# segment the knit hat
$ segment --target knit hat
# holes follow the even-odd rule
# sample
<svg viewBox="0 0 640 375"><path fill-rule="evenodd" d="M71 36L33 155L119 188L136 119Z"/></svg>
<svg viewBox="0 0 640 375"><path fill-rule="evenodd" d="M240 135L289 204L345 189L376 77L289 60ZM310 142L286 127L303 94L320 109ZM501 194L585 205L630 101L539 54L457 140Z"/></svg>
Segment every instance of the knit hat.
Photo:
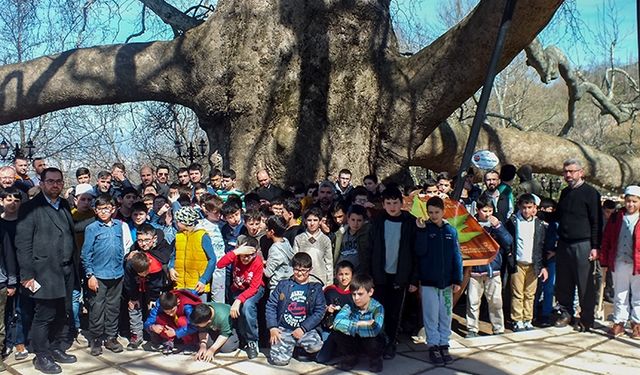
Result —
<svg viewBox="0 0 640 375"><path fill-rule="evenodd" d="M640 186L634 185L630 185L625 189L624 194L626 196L628 195L632 195L640 197Z"/></svg>
<svg viewBox="0 0 640 375"><path fill-rule="evenodd" d="M175 213L174 217L176 221L181 223L187 226L194 226L200 217L198 213L194 208L190 207L182 207Z"/></svg>

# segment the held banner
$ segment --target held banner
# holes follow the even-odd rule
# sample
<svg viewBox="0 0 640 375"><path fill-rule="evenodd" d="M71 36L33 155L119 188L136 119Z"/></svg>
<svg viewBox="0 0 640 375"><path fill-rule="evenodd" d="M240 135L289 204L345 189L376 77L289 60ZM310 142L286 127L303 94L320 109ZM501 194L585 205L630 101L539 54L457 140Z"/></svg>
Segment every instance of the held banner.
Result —
<svg viewBox="0 0 640 375"><path fill-rule="evenodd" d="M499 244L488 234L483 229L473 216L470 215L463 204L458 201L447 198L444 200L445 206L444 219L457 230L463 259L463 265L468 266L485 265L490 263L495 257L499 249ZM429 197L417 194L404 198L403 209L409 211L413 216L427 220L428 218L426 206L426 202Z"/></svg>

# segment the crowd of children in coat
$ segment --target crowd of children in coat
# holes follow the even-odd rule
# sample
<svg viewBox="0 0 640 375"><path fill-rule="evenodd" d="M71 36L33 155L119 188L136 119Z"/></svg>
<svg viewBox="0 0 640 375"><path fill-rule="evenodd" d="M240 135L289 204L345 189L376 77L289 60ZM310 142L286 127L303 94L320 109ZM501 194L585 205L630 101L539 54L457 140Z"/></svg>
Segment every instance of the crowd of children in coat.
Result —
<svg viewBox="0 0 640 375"><path fill-rule="evenodd" d="M78 183L69 192L83 277L70 299L69 325L88 339L91 355L100 356L104 349L116 352L146 348L169 354L191 354L195 360L211 361L217 353L227 353L242 348L251 360L264 348L271 364L286 367L292 357L326 363L338 359L337 367L346 371L356 366L359 356L367 358L370 371L380 372L385 359L394 358L407 293L414 293L421 309L429 360L441 366L454 360L449 352L454 296L463 287L463 261L456 230L444 217L445 200L455 184L446 174L404 192L427 194L428 220L417 219L403 209L404 194L395 183L380 184L375 174L364 177L363 186L353 187L349 170L340 171L338 181L281 189L259 180L267 171L258 172L259 188L245 195L235 188L235 172L214 170L205 184L199 164L186 169L191 178L171 184L154 181L135 187L125 179L111 179L115 172L101 171L94 187L88 169L78 169ZM505 333L505 310L515 332L553 324L554 251L557 239L554 201L526 191L516 197L516 189L506 185L509 202L501 206L495 197L466 182L462 201L501 248L489 265L472 267L466 294L467 338L478 337L482 296L486 298L493 335ZM622 334L631 309L631 321L640 325L640 256L637 226L640 206L640 186L626 188L624 208L612 214L605 227L600 262L612 271L615 286L614 337ZM17 359L27 358L29 338L29 291L20 287L13 239L21 201L36 193L16 185L2 189L2 259L0 273L5 290L0 301L7 309L7 337L4 354L14 351ZM125 326L128 332L126 349L117 341ZM483 182L491 189L491 178L499 172L486 171ZM113 168L124 173L124 166L118 162ZM633 329L633 338L640 338L640 330ZM160 165L152 174L169 168ZM84 306L87 324L81 323Z"/></svg>

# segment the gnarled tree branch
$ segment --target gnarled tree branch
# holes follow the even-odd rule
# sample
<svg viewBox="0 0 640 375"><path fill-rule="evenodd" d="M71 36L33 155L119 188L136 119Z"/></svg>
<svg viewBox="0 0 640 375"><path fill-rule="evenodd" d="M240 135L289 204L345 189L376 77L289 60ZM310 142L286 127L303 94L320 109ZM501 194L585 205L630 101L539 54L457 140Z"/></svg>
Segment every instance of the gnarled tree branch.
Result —
<svg viewBox="0 0 640 375"><path fill-rule="evenodd" d="M568 102L568 117L566 122L558 136L566 136L571 128L575 125L576 119L576 104L586 93L590 94L597 103L601 110L601 114L608 114L612 116L619 125L631 119L635 110L637 110L636 105L618 104L614 103L598 86L585 80L580 73L573 68L564 53L557 47L552 45L544 48L537 37L525 50L527 57L527 64L534 68L544 83L549 83L559 77L562 77L568 88L569 97Z"/></svg>
<svg viewBox="0 0 640 375"><path fill-rule="evenodd" d="M162 0L139 0L160 18L164 22L172 27L175 31L184 32L201 24L203 21L189 16L173 6Z"/></svg>

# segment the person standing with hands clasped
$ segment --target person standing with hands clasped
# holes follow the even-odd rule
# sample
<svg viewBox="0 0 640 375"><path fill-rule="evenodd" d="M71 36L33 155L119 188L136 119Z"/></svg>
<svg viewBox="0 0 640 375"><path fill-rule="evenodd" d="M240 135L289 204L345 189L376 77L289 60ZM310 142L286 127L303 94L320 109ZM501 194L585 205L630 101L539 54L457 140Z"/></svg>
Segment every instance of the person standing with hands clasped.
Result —
<svg viewBox="0 0 640 375"><path fill-rule="evenodd" d="M463 276L462 267L462 258L459 246L457 231L443 219L444 213L444 201L438 197L432 197L427 202L427 212L430 218L426 222L420 218L416 219L416 233L415 250L417 257L422 303L424 327L427 334L427 344L429 348L429 357L431 362L437 365L449 364L453 360L449 352L449 340L451 333L451 322L453 302L453 294L460 290Z"/></svg>

